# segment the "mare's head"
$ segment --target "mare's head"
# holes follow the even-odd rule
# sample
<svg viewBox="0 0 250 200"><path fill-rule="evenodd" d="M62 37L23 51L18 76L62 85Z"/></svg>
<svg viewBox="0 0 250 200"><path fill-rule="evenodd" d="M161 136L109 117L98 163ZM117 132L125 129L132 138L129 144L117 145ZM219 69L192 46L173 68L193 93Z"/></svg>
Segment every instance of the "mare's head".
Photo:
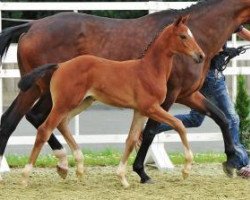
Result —
<svg viewBox="0 0 250 200"><path fill-rule="evenodd" d="M173 24L169 26L169 31L172 32L172 33L169 45L170 50L174 53L180 53L185 54L192 57L196 63L200 63L204 61L205 55L201 48L200 47L197 43L192 33L188 27L186 26L189 16L184 16L186 17L179 17Z"/></svg>

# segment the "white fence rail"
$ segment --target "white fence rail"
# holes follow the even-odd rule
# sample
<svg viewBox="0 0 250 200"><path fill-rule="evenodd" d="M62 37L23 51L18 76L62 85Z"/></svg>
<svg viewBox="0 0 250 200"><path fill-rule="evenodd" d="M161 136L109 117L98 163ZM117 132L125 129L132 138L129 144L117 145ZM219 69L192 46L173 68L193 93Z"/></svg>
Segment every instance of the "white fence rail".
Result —
<svg viewBox="0 0 250 200"><path fill-rule="evenodd" d="M151 12L167 9L181 9L191 5L196 2L162 2L150 1L148 2L100 2L58 3L42 3L34 2L30 3L22 2L0 2L0 31L3 24L1 24L2 11L39 11L43 10L68 11L72 11L76 12L80 10L147 10ZM76 118L75 127L75 137L79 143L122 143L125 141L126 135L97 135L93 136L89 135L79 135L79 118ZM226 75L232 75L234 80L233 83L233 92L235 96L236 90L236 75L241 74L250 75L250 70L247 66L241 67L237 67L237 61L242 60L249 60L250 54L248 53L237 57L232 63L232 67L227 68L225 72ZM0 116L2 113L2 97L3 93L2 88L2 78L14 78L20 76L19 71L14 69L12 70L8 70L2 69L2 64L0 67ZM222 140L221 133L211 133L207 134L201 133L203 134L193 134L189 136L190 141L215 141ZM11 138L9 144L14 145L18 145L33 144L35 138L31 136L16 136ZM16 57L17 46L16 44L12 44L9 49L6 56L3 60L3 63L17 63L17 55ZM168 134L167 137L161 135L155 139L162 142L173 142L180 141L176 135L172 134ZM234 36L232 42L233 46L241 44L236 42L236 37ZM59 137L60 141L63 138Z"/></svg>

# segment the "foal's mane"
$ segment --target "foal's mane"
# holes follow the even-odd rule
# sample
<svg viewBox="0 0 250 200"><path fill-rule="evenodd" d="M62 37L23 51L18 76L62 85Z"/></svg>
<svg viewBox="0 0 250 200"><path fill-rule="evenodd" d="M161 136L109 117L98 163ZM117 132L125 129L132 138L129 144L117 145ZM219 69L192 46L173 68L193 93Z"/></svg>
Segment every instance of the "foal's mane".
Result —
<svg viewBox="0 0 250 200"><path fill-rule="evenodd" d="M155 41L163 31L165 28L166 27L169 25L164 25L166 26L162 27L160 31L156 33L153 39L152 40L147 46L144 50L142 54L139 58L140 59L144 57L146 53Z"/></svg>
<svg viewBox="0 0 250 200"><path fill-rule="evenodd" d="M160 18L164 18L166 15L170 18L176 19L177 17L182 15L183 16L189 13L190 13L194 12L198 10L202 10L205 11L202 9L206 8L211 5L216 4L224 0L198 0L198 2L186 8L182 9L173 9L165 10L151 14L151 16L155 16ZM145 56L145 54L152 45L156 39L168 24L164 24L164 25L160 30L153 38L153 39L147 46L140 57L138 58L140 59Z"/></svg>

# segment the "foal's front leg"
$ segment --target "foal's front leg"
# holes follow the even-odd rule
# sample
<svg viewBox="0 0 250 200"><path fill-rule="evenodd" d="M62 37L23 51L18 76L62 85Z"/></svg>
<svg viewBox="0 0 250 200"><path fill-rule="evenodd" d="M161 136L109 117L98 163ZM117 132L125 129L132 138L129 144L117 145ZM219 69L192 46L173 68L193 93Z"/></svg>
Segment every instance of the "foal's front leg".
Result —
<svg viewBox="0 0 250 200"><path fill-rule="evenodd" d="M148 110L147 116L161 123L165 123L168 124L175 129L178 133L181 139L182 143L184 147L184 151L185 161L184 168L182 171L183 178L185 179L189 176L193 159L193 154L190 148L189 143L187 139L187 135L186 130L182 122L178 119L173 116L169 113L164 110L160 105L156 105L154 106L153 106L149 109Z"/></svg>
<svg viewBox="0 0 250 200"><path fill-rule="evenodd" d="M147 118L139 113L138 111L134 110L134 114L133 119L129 133L129 134L126 141L125 151L124 152L118 168L117 170L117 174L121 182L124 187L129 187L129 184L126 178L126 167L129 155L130 155L135 146L135 145L139 138L141 132L143 128L144 123Z"/></svg>
<svg viewBox="0 0 250 200"><path fill-rule="evenodd" d="M216 106L210 102L198 91L197 91L190 96L183 99L179 99L178 102L188 106L212 118L219 126L222 132L224 142L225 152L227 156L227 160L223 165L223 169L226 174L230 177L232 177L233 176L234 168L237 168L234 166L235 160L242 159L237 156L237 154L234 146L229 127L228 121L226 117L222 111Z"/></svg>

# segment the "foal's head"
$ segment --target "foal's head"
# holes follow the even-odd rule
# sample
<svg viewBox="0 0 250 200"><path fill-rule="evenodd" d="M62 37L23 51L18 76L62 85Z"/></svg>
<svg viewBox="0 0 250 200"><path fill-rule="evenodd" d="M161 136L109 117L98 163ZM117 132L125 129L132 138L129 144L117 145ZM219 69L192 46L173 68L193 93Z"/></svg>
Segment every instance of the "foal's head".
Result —
<svg viewBox="0 0 250 200"><path fill-rule="evenodd" d="M187 17L180 17L169 27L169 31L172 31L172 34L170 40L169 46L170 50L174 53L182 53L191 56L194 60L195 62L200 63L204 60L205 55L204 53L197 43L192 33L188 27L186 26L189 16L185 16Z"/></svg>

